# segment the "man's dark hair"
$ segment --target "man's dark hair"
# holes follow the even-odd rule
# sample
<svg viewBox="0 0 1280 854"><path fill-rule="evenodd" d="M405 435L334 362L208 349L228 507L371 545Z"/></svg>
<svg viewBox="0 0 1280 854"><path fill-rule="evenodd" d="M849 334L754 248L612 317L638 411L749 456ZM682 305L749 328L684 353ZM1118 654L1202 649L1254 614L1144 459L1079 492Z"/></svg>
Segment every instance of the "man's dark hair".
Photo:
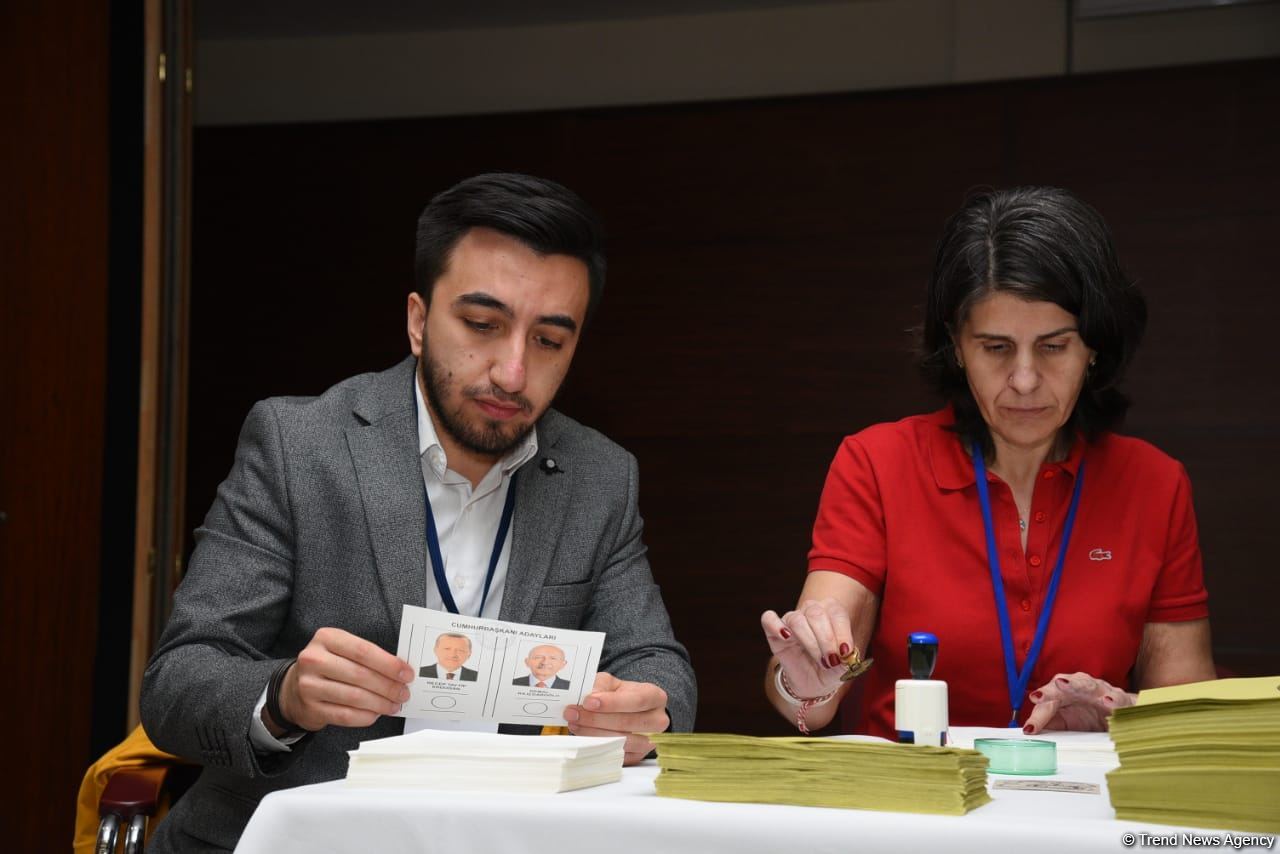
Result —
<svg viewBox="0 0 1280 854"><path fill-rule="evenodd" d="M435 281L446 272L453 247L473 227L489 228L516 239L542 255L562 254L577 258L585 263L589 276L588 320L594 313L603 291L606 268L603 229L599 219L580 197L560 184L549 180L515 173L487 173L468 178L435 196L422 212L417 224L415 258L415 274L417 291L429 306Z"/></svg>
<svg viewBox="0 0 1280 854"><path fill-rule="evenodd" d="M1065 190L1048 187L1027 187L983 192L970 196L961 210L948 220L939 244L929 285L920 345L920 367L927 380L955 407L956 429L968 444L978 440L990 454L992 441L956 356L953 334L958 334L973 305L993 293L1007 293L1024 300L1053 302L1077 318L1080 337L1096 353L1073 412L1064 428L1092 439L1121 423L1130 401L1117 387L1139 344L1146 325L1147 311L1142 293L1120 268L1109 227L1095 209Z"/></svg>

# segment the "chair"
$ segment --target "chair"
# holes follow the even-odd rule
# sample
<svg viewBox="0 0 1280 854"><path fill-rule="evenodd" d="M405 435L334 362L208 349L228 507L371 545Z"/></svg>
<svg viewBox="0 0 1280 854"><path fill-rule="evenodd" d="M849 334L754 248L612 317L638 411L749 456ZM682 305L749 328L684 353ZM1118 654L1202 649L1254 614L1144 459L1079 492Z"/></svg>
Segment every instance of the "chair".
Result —
<svg viewBox="0 0 1280 854"><path fill-rule="evenodd" d="M140 725L122 742L104 755L88 769L82 782L78 799L75 836L73 846L74 854L114 854L123 836L123 850L128 854L142 851L148 834L148 819L161 819L172 801L193 782L201 769L156 748Z"/></svg>

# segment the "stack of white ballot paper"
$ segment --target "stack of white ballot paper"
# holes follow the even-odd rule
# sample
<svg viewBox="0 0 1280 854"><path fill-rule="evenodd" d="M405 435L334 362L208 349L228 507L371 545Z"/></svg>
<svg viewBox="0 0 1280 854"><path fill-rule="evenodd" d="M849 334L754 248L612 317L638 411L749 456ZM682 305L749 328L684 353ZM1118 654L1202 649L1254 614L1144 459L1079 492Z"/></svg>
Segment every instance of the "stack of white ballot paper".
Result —
<svg viewBox="0 0 1280 854"><path fill-rule="evenodd" d="M546 793L569 791L621 780L625 739L569 736L523 736L488 733L424 730L405 735L362 742L357 750L351 752L346 784L363 787L411 787L445 791L490 791Z"/></svg>

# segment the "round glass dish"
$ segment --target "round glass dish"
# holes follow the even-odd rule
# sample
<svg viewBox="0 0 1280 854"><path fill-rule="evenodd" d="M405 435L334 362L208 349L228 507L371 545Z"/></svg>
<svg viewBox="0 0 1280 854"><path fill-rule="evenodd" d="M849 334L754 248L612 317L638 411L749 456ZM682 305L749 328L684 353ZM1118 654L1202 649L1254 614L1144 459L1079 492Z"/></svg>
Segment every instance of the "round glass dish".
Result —
<svg viewBox="0 0 1280 854"><path fill-rule="evenodd" d="M1052 741L1032 739L980 738L974 741L974 748L988 757L989 761L988 771L995 774L1038 776L1055 774L1057 770L1056 761L1056 745Z"/></svg>

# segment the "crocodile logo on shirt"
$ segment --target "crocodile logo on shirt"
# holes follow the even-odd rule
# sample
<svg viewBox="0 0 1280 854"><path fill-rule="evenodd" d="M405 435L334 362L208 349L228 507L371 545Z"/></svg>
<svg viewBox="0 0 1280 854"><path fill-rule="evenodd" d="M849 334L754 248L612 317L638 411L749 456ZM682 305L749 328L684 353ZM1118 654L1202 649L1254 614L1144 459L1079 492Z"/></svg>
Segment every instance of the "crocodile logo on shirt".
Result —
<svg viewBox="0 0 1280 854"><path fill-rule="evenodd" d="M1095 548L1090 551L1088 556L1091 561L1104 561L1112 559L1112 552L1109 550L1099 548Z"/></svg>

